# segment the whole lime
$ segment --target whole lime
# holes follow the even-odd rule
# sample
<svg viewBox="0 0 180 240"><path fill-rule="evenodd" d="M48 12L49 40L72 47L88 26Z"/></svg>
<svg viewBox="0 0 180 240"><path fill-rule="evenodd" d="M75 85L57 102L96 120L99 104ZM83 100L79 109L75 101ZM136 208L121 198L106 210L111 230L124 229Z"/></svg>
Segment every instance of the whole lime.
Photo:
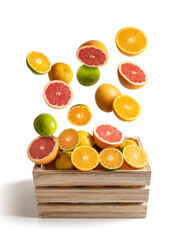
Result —
<svg viewBox="0 0 180 240"><path fill-rule="evenodd" d="M35 118L34 123L34 128L37 133L42 136L50 136L54 134L57 128L57 123L55 119L49 114L45 113L43 113L39 115Z"/></svg>
<svg viewBox="0 0 180 240"><path fill-rule="evenodd" d="M90 67L83 65L82 66L81 65L77 71L77 78L80 84L84 86L89 86L93 85L98 82L98 81L100 77L100 71L98 67Z"/></svg>

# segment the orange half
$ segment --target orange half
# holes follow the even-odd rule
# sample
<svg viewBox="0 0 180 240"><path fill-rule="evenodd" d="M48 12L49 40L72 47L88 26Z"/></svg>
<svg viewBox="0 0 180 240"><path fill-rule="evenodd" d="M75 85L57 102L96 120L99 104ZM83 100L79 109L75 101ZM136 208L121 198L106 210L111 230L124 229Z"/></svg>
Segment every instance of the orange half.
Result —
<svg viewBox="0 0 180 240"><path fill-rule="evenodd" d="M93 148L88 146L79 146L73 151L71 156L71 160L74 166L78 169L82 171L89 171L95 168L96 168L99 163L99 155L97 151Z"/></svg>
<svg viewBox="0 0 180 240"><path fill-rule="evenodd" d="M146 35L139 29L134 27L125 27L118 31L115 38L115 41L118 48L123 54L133 56L137 55L144 51L146 49L148 42Z"/></svg>
<svg viewBox="0 0 180 240"><path fill-rule="evenodd" d="M130 146L125 147L123 151L123 156L125 163L131 167L136 168L141 168L145 167L148 163L149 159L147 154L145 150L142 147L130 145Z"/></svg>
<svg viewBox="0 0 180 240"><path fill-rule="evenodd" d="M92 114L90 110L86 105L81 105L79 104L74 106L69 110L68 115L68 119L70 122L71 123L76 126L83 126L88 124L92 117Z"/></svg>
<svg viewBox="0 0 180 240"><path fill-rule="evenodd" d="M100 164L105 168L109 170L113 170L117 169L121 167L123 163L123 158L122 154L118 149L114 148L105 148L107 149L103 149L100 154Z"/></svg>
<svg viewBox="0 0 180 240"><path fill-rule="evenodd" d="M133 98L127 95L121 95L116 98L113 103L113 111L116 116L121 120L128 121L132 121L138 118L141 112L141 109L139 103Z"/></svg>
<svg viewBox="0 0 180 240"><path fill-rule="evenodd" d="M38 52L33 51L29 53L27 57L27 64L28 66L31 70L32 71L37 74L44 74L49 72L51 68L51 62L49 60L43 53L39 52Z"/></svg>

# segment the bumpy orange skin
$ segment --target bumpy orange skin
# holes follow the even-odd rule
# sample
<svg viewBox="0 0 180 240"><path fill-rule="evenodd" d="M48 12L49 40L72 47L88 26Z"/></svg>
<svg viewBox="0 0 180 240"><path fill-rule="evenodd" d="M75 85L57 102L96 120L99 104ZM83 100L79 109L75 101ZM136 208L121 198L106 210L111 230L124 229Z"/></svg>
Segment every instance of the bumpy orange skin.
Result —
<svg viewBox="0 0 180 240"><path fill-rule="evenodd" d="M103 65L100 66L104 66L108 61L108 51L105 45L101 42L97 40L91 40L89 41L88 41L82 44L78 49L76 53L76 55L79 61L84 64L80 58L78 57L79 51L81 48L86 47L93 47L101 50L105 53L106 57L106 60ZM93 67L92 65L91 67Z"/></svg>
<svg viewBox="0 0 180 240"><path fill-rule="evenodd" d="M105 84L100 85L97 89L95 93L95 100L97 105L102 111L109 112L113 111L113 102L121 93L118 88L117 89L114 85L107 83L103 83Z"/></svg>
<svg viewBox="0 0 180 240"><path fill-rule="evenodd" d="M145 86L148 80L147 75L144 70L142 71L145 73L146 77L146 81L144 83L138 84L133 83L130 81L122 74L121 67L122 64L126 62L121 62L118 67L117 72L119 80L123 87L125 87L125 88L133 90L138 89L144 86L144 84Z"/></svg>
<svg viewBox="0 0 180 240"><path fill-rule="evenodd" d="M53 137L56 143L54 149L51 153L50 155L45 158L41 160L35 160L31 157L29 153L29 149L31 146L32 142L38 138L39 138L39 136L33 140L29 145L27 150L27 154L29 159L36 164L40 165L42 164L44 165L49 163L53 161L57 156L59 151L59 147L58 140L56 137L52 136L50 137Z"/></svg>

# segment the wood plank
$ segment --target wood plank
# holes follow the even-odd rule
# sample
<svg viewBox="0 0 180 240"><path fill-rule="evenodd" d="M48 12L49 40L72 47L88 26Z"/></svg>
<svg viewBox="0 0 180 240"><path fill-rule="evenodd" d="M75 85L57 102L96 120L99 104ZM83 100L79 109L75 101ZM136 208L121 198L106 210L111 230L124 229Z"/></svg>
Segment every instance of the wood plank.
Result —
<svg viewBox="0 0 180 240"><path fill-rule="evenodd" d="M144 187L132 187L128 188L120 187L72 187L68 188L58 187L36 187L35 190L36 196L36 200L40 203L106 203L129 202L148 202L149 188L150 187L146 186Z"/></svg>
<svg viewBox="0 0 180 240"><path fill-rule="evenodd" d="M76 170L42 170L40 167L38 170L34 171L33 175L34 181L35 186L120 186L122 185L127 186L134 185L138 185L142 186L150 184L150 180L151 174L150 172L144 169L132 170L120 170L110 171L98 170L94 170L87 172L83 172Z"/></svg>
<svg viewBox="0 0 180 240"><path fill-rule="evenodd" d="M146 217L147 208L147 204L145 203L138 203L136 204L38 204L38 208L39 216L42 217L51 217L66 218L64 217L73 218L107 218L134 217Z"/></svg>

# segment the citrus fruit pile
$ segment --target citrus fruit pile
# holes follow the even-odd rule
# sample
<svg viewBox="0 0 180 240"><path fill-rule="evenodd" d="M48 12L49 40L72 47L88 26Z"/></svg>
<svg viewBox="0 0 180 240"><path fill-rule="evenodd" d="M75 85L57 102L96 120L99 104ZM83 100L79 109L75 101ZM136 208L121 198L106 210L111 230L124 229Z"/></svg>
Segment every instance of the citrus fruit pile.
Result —
<svg viewBox="0 0 180 240"><path fill-rule="evenodd" d="M105 169L110 170L115 170L120 168L125 164L132 168L141 168L146 166L148 162L148 158L147 154L143 148L137 145L135 141L129 139L125 139L124 133L117 127L107 123L101 123L96 125L91 134L83 130L78 131L73 128L63 129L57 138L54 135L57 129L57 122L54 117L47 113L42 113L35 118L34 123L34 129L39 135L28 145L27 154L30 160L39 165L52 166L56 169L61 170L68 170L77 169L83 171L89 171L96 168L100 165ZM32 72L38 75L47 74L49 79L42 92L45 102L48 106L57 109L61 109L70 105L73 99L74 92L70 85L74 75L72 70L68 64L62 62L54 63L52 66L50 61L43 53L32 51L27 56L26 61L27 65ZM138 118L141 112L140 104L133 98L126 94L122 94L120 90L112 84L108 83L103 83L95 90L95 102L100 109L105 112L113 112L116 117L123 121L132 121ZM83 64L78 69L76 75L78 81L82 86L89 87L97 83L100 78L100 72L99 68L107 64L109 55L106 46L101 42L96 40L92 40L84 43L77 49L76 54L77 59ZM115 43L120 52L129 56L134 56L144 51L147 46L147 38L141 30L131 27L127 27L118 31L115 38ZM122 86L128 89L137 89L143 87L147 82L147 75L145 71L135 63L128 61L122 61L118 67L118 77ZM68 111L67 116L68 121L75 126L79 127L87 125L90 121L92 117L92 112L88 106L82 103L71 106Z"/></svg>

